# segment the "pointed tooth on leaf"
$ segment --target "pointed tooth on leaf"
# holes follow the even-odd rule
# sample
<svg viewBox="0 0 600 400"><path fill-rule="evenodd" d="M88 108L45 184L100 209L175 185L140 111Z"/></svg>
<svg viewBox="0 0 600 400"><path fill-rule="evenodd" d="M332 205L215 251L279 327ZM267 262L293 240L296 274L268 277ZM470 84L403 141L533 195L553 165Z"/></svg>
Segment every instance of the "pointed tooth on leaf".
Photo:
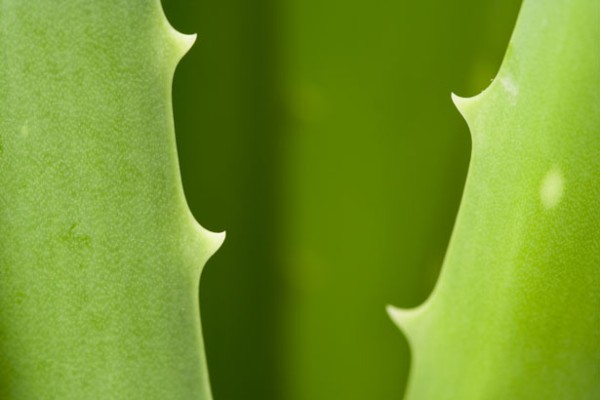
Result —
<svg viewBox="0 0 600 400"><path fill-rule="evenodd" d="M464 119L468 121L471 115L472 109L476 102L478 96L467 98L458 96L454 93L451 93L451 98L456 107L462 115Z"/></svg>
<svg viewBox="0 0 600 400"><path fill-rule="evenodd" d="M190 50L196 39L197 35L195 34L185 34L180 32L173 27L169 21L164 11L161 0L155 0L162 16L163 29L166 33L168 44L174 46L175 54L175 58L177 62Z"/></svg>
<svg viewBox="0 0 600 400"><path fill-rule="evenodd" d="M173 35L178 51L178 58L181 59L191 48L195 42L198 34L184 34L177 31L173 29Z"/></svg>
<svg viewBox="0 0 600 400"><path fill-rule="evenodd" d="M226 236L226 232L214 232L207 230L197 223L197 229L200 233L203 240L203 246L205 258L204 257L203 263L206 263L216 252L220 248L224 241Z"/></svg>
<svg viewBox="0 0 600 400"><path fill-rule="evenodd" d="M421 307L410 309L403 309L388 305L386 308L387 313L392 321L396 324L409 340L409 342L413 339L414 331L414 325L418 320L418 318L421 313Z"/></svg>

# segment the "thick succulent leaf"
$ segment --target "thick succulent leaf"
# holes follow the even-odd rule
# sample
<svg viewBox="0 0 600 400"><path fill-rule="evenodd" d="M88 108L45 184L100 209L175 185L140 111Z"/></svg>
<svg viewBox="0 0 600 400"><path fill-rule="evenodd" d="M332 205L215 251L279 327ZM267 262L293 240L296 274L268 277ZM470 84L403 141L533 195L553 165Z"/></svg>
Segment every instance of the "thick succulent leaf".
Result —
<svg viewBox="0 0 600 400"><path fill-rule="evenodd" d="M180 182L171 109L171 82L176 65L195 39L172 30L157 0L90 0L36 1L0 0L0 390L3 399L210 399L199 319L198 282L203 264L219 246L224 236L205 231L196 223L187 206Z"/></svg>
<svg viewBox="0 0 600 400"><path fill-rule="evenodd" d="M381 309L383 304L394 302L408 307L421 303L430 293L440 268L458 207L469 159L468 133L462 117L448 104L448 92L459 87L464 92L488 83L501 59L519 8L515 0L498 2L475 0L391 1L291 0L283 7L285 76L291 118L286 122L282 190L283 247L281 267L287 301L282 320L285 358L281 361L286 394L276 399L297 400L358 400L401 399L409 366L409 348ZM279 295L273 302L280 305Z"/></svg>
<svg viewBox="0 0 600 400"><path fill-rule="evenodd" d="M600 398L600 222L600 60L598 50L600 3L594 0L561 0L545 1L525 0L503 64L494 82L481 94L471 99L453 98L468 123L473 137L472 159L463 200L439 282L430 299L417 310L389 309L391 316L408 336L413 352L413 363L407 397L411 399L591 399Z"/></svg>

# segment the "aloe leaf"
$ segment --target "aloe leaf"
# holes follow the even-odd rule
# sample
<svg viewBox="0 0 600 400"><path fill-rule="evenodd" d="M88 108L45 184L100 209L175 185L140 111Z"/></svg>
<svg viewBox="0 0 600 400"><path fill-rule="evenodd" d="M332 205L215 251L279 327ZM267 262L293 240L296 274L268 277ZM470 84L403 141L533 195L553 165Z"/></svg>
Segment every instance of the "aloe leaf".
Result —
<svg viewBox="0 0 600 400"><path fill-rule="evenodd" d="M167 23L158 0L121 0L99 1L78 0L25 2L17 0L0 0L0 391L4 399L211 399L204 358L197 291L202 266L223 240L223 235L210 233L197 224L187 207L180 181L171 109L171 84L176 65L192 44L195 37L179 34Z"/></svg>
<svg viewBox="0 0 600 400"><path fill-rule="evenodd" d="M295 0L288 2L284 15L287 31L285 51L292 118L286 138L283 190L285 205L284 264L287 304L284 320L284 344L285 400L328 400L401 399L409 366L409 349L380 308L391 301L409 307L421 303L432 289L441 264L459 204L469 159L468 132L463 120L448 103L448 93L457 88L466 91L490 81L501 59L519 8L516 1L495 2L475 0L396 1L378 0L368 4L356 1Z"/></svg>
<svg viewBox="0 0 600 400"><path fill-rule="evenodd" d="M173 95L179 159L186 196L190 208L206 227L219 230L226 227L228 231L226 251L220 251L203 274L200 300L204 335L213 394L216 399L272 400L289 399L280 390L285 367L280 360L282 356L280 316L289 312L285 299L287 292L280 276L285 269L281 261L282 226L286 225L286 215L281 212L280 183L285 176L280 161L283 135L280 130L283 117L280 93L282 68L278 62L282 33L279 28L281 17L277 11L280 0L225 0L209 1L163 0L164 11L173 25L187 32L198 32L200 42L185 57L178 67L174 82Z"/></svg>
<svg viewBox="0 0 600 400"><path fill-rule="evenodd" d="M474 98L464 99L455 96L454 101L468 123L472 133L473 146L471 164L461 207L438 285L427 302L415 310L388 309L408 338L414 354L407 399L594 399L600 397L600 230L600 184L600 60L598 50L600 4L593 0L565 0L543 1L525 0L502 67L490 87Z"/></svg>

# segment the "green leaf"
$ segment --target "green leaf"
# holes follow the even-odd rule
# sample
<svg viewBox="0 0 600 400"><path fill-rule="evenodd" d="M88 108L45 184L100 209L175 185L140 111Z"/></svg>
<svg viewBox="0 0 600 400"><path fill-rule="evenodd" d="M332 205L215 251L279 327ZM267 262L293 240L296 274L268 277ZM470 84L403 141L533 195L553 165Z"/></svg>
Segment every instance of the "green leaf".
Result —
<svg viewBox="0 0 600 400"><path fill-rule="evenodd" d="M172 30L164 16L159 1L130 0L92 1L85 0L39 1L0 0L0 390L3 399L210 399L199 318L198 282L203 264L219 246L225 236L206 231L197 224L187 207L180 181L171 109L171 84L175 67L195 39Z"/></svg>
<svg viewBox="0 0 600 400"><path fill-rule="evenodd" d="M281 218L284 228L281 269L286 279L285 291L271 302L281 304L281 297L289 299L282 320L285 358L281 362L284 373L284 394L275 399L298 400L358 400L401 399L409 366L409 349L383 311L383 305L392 302L411 307L423 301L434 285L455 220L469 159L468 131L459 114L450 105L448 93L458 87L467 90L488 83L500 62L518 11L516 1L447 0L405 1L290 0L283 15L286 92L292 117L286 127L281 187L284 206Z"/></svg>
<svg viewBox="0 0 600 400"><path fill-rule="evenodd" d="M463 201L438 285L427 303L414 310L389 309L391 315L408 337L414 354L407 399L594 399L600 397L599 367L600 363L600 210L598 206L600 167L600 60L598 50L600 4L593 0L570 0L540 1L526 0L498 76L487 90L472 99L453 98L472 130L473 153Z"/></svg>

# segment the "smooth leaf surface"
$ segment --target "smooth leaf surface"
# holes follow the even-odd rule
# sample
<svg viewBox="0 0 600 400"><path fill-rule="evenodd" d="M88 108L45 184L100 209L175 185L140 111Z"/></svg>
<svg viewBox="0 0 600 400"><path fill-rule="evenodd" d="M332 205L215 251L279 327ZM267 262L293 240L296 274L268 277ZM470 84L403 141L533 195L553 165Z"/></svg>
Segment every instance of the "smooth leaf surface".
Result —
<svg viewBox="0 0 600 400"><path fill-rule="evenodd" d="M545 2L525 0L503 64L492 85L478 96L469 99L455 98L455 102L469 124L473 139L472 159L463 200L440 280L430 299L417 310L390 309L390 313L408 337L413 351L413 361L407 399L595 399L600 397L599 367L600 363L600 211L598 207L600 168L600 61L598 49L600 4L593 0L558 0Z"/></svg>
<svg viewBox="0 0 600 400"><path fill-rule="evenodd" d="M173 30L164 17L159 1L130 0L92 1L78 0L25 2L17 0L0 0L0 391L5 399L210 399L199 320L198 283L202 266L224 238L201 229L188 210L180 183L171 110L171 84L175 66L194 40Z"/></svg>

